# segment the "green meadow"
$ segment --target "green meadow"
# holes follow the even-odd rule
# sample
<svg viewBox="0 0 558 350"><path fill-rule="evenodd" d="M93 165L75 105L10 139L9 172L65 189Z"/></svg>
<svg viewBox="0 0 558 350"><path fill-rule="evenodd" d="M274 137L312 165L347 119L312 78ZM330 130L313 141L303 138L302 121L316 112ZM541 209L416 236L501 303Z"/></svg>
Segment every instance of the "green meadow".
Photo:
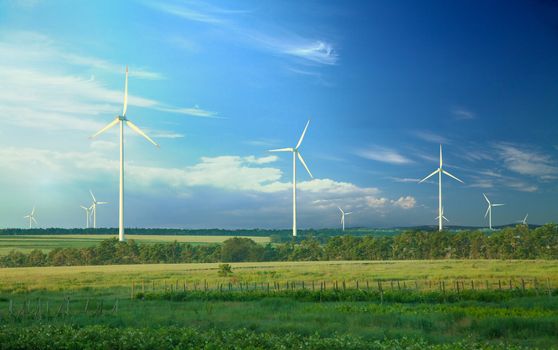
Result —
<svg viewBox="0 0 558 350"><path fill-rule="evenodd" d="M56 248L79 248L95 246L102 241L115 236L96 234L85 234L81 235L66 234L62 235L0 235L0 255L6 255L12 250L17 250L27 254L34 249L39 249L46 253ZM155 244L153 243L170 242L189 243L194 245L201 244L210 244L221 243L226 240L231 238L231 236L215 236L193 235L127 235L128 240L134 240L140 243ZM270 237L248 237L258 243L263 244L270 242Z"/></svg>
<svg viewBox="0 0 558 350"><path fill-rule="evenodd" d="M12 268L0 269L0 342L7 348L15 348L24 343L30 348L53 344L65 348L86 347L104 349L112 348L131 349L141 348L270 349L293 348L316 349L344 348L351 349L551 349L558 343L558 263L544 260L507 261L501 260L422 260L418 261L360 261L232 263L232 273L224 277L218 264L167 264ZM458 281L462 282L460 291L454 290ZM378 281L383 286L382 295L378 289ZM326 282L324 291L320 291L322 282ZM71 343L79 338L81 343Z"/></svg>

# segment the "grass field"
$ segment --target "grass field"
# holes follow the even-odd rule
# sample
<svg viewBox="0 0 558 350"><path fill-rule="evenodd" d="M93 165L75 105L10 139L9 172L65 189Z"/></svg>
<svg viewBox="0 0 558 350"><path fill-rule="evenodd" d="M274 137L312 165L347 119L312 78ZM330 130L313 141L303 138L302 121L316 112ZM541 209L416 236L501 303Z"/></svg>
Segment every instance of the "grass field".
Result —
<svg viewBox="0 0 558 350"><path fill-rule="evenodd" d="M27 253L34 249L39 249L46 252L56 248L65 248L69 247L78 248L98 245L101 241L111 237L110 235L19 235L7 236L0 236L0 255L5 255L14 249L22 252ZM127 240L135 240L142 243L150 243L171 242L175 241L183 243L200 244L205 244L220 243L228 239L232 238L232 236L202 236L170 235L166 236L160 235L127 235ZM247 237L259 243L264 244L270 242L270 237Z"/></svg>
<svg viewBox="0 0 558 350"><path fill-rule="evenodd" d="M128 348L148 347L149 341L170 342L183 348L211 348L221 337L228 339L215 348L287 348L299 343L298 348L313 349L345 348L358 349L455 349L512 349L550 349L558 343L558 296L546 293L544 281L549 281L554 288L558 287L558 264L554 261L526 261L476 260L470 261L439 260L435 261L370 261L234 263L231 277L219 277L217 264L181 264L22 268L0 269L0 325L0 340L9 341L21 336L27 328L34 330L25 341L39 341L44 331L45 342L56 341L64 343L79 336L76 332L86 332L81 341L92 339L94 345L106 330L103 325L121 334L105 341L105 349L111 342L131 342ZM336 281L346 280L348 288L355 288L355 280L384 281L387 290L390 281L408 281L409 293L424 293L428 291L413 291L412 281L447 281L450 298L442 297L439 302L404 298L407 290L391 290L404 296L401 301L387 300L318 302L271 295L244 301L206 299L200 290L199 297L185 301L171 300L145 300L131 299L131 283L135 282L136 293L140 291L141 281L145 281L146 288L156 285L155 295L169 291L172 284L186 282L190 288L196 283L208 283L211 289L218 283L253 283L305 281L308 289L311 281ZM508 293L506 298L497 301L481 298L463 298L450 289L452 280L471 280L491 282L491 293ZM535 278L541 281L542 289L536 293L521 293L518 282L523 278L531 282ZM496 291L496 280L513 281L514 291ZM185 340L189 347L180 342L180 334L193 334ZM50 304L50 311L45 311L46 302ZM254 339L269 339L267 343Z"/></svg>

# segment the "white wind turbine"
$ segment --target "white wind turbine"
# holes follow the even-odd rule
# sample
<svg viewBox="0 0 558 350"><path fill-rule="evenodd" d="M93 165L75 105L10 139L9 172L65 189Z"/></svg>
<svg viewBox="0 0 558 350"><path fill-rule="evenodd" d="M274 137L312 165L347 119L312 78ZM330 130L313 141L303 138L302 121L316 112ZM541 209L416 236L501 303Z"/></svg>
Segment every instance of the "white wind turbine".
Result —
<svg viewBox="0 0 558 350"><path fill-rule="evenodd" d="M527 217L528 219L528 214L526 214L526 215L522 221L523 226L524 225L527 225L528 227Z"/></svg>
<svg viewBox="0 0 558 350"><path fill-rule="evenodd" d="M138 127L126 117L128 94L128 67L126 66L125 84L124 99L122 115L117 116L115 119L91 137L94 138L99 135L108 130L117 124L119 124L120 129L119 133L120 137L120 164L119 187L119 241L125 241L124 224L124 123L134 131L159 148L159 145L148 136Z"/></svg>
<svg viewBox="0 0 558 350"><path fill-rule="evenodd" d="M312 179L313 176L307 166L302 156L298 150L302 142L310 122L309 119L297 144L294 148L285 148L270 150L270 152L292 152L293 156L293 225L292 229L293 239L296 238L297 234L296 205L296 158L298 158Z"/></svg>
<svg viewBox="0 0 558 350"><path fill-rule="evenodd" d="M441 215L442 219L446 221L446 222L450 222L449 221L444 215L444 210L442 206L442 208ZM439 216L435 218L435 220L439 220Z"/></svg>
<svg viewBox="0 0 558 350"><path fill-rule="evenodd" d="M442 194L442 173L462 183L464 183L463 181L443 169L442 145L440 145L439 168L423 179L418 183L421 183L436 174L438 174L438 182L439 196L438 200L439 204L438 213L439 214L437 218L438 219L439 231L443 231L443 217Z"/></svg>
<svg viewBox="0 0 558 350"><path fill-rule="evenodd" d="M92 210L92 206L90 207L80 206L81 208L85 210L86 216L86 228L90 228L89 227L90 211Z"/></svg>
<svg viewBox="0 0 558 350"><path fill-rule="evenodd" d="M32 228L33 221L36 224L38 224L34 216L35 210L35 206L34 206L30 214L27 215L23 217L29 219L29 228Z"/></svg>
<svg viewBox="0 0 558 350"><path fill-rule="evenodd" d="M488 207L484 217L486 218L488 214L489 220L489 226L490 230L493 230L492 225L492 207L504 206L503 205L505 204L492 204L484 193L483 194L483 195L488 204Z"/></svg>
<svg viewBox="0 0 558 350"><path fill-rule="evenodd" d="M97 201L92 191L90 189L90 193L93 200L93 202L90 208L92 212L91 213L92 217L93 216L92 224L93 222L93 228L96 228L96 213L97 205L109 204L107 203L109 202L101 202Z"/></svg>
<svg viewBox="0 0 558 350"><path fill-rule="evenodd" d="M341 217L342 231L345 231L345 216L348 215L352 214L352 212L344 212L339 206L338 208L341 213Z"/></svg>

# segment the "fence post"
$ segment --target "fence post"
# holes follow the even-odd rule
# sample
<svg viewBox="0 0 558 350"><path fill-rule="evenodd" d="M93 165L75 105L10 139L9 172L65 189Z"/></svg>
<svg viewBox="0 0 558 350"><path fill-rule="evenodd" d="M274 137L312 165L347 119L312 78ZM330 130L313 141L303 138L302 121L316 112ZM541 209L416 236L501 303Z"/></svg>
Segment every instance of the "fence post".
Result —
<svg viewBox="0 0 558 350"><path fill-rule="evenodd" d="M510 278L509 283L509 290L512 290L512 281Z"/></svg>
<svg viewBox="0 0 558 350"><path fill-rule="evenodd" d="M522 288L522 292L525 292L525 282L523 278L521 280Z"/></svg>
<svg viewBox="0 0 558 350"><path fill-rule="evenodd" d="M548 277L547 280L547 288L549 297L553 296L552 295L551 289L550 286L550 281Z"/></svg>
<svg viewBox="0 0 558 350"><path fill-rule="evenodd" d="M501 282L502 281L498 280L498 287L501 292L502 289Z"/></svg>
<svg viewBox="0 0 558 350"><path fill-rule="evenodd" d="M134 297L134 289L135 285L134 281L132 281L131 293L131 297L132 301Z"/></svg>

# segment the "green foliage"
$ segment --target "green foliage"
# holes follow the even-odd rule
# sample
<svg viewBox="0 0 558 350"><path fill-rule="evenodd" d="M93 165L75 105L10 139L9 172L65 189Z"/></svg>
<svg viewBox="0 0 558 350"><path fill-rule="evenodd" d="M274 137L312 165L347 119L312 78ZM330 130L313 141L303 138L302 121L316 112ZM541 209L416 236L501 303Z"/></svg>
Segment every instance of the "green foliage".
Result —
<svg viewBox="0 0 558 350"><path fill-rule="evenodd" d="M134 241L119 242L115 239L104 240L97 246L82 248L57 248L49 252L46 256L37 249L27 254L13 250L8 255L0 257L0 267L39 266L103 265L112 264L215 262L280 261L358 260L407 260L430 259L558 259L558 226L553 223L530 230L525 224L506 228L488 235L478 231L445 232L409 231L393 236L337 236L329 238L324 244L312 236L297 243L274 244L260 245L248 238L235 237L227 240L221 244L197 245L176 242L149 244L138 244Z"/></svg>
<svg viewBox="0 0 558 350"><path fill-rule="evenodd" d="M345 349L349 350L372 349L414 350L473 349L514 350L522 347L502 343L488 344L476 343L468 341L458 341L451 344L433 344L422 338L410 337L388 337L378 340L335 334L323 337L317 334L301 335L293 333L279 334L256 332L248 329L226 330L202 330L194 328L165 327L161 328L116 328L103 325L94 325L79 327L64 325L39 325L23 328L5 325L0 327L0 343L2 349L151 349L298 349Z"/></svg>
<svg viewBox="0 0 558 350"><path fill-rule="evenodd" d="M247 238L234 237L225 241L221 248L221 261L228 262L257 261L261 261L264 252L264 248L256 243L252 240Z"/></svg>

